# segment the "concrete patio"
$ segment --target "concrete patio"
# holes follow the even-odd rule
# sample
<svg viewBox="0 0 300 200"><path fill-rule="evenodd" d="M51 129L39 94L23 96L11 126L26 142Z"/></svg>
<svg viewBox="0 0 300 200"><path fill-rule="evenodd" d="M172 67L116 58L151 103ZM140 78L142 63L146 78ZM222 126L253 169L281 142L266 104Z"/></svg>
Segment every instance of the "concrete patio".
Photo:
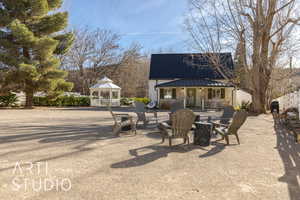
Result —
<svg viewBox="0 0 300 200"><path fill-rule="evenodd" d="M100 109L88 108L40 108L32 110L0 110L0 199L13 200L25 199L74 200L78 199L95 200L107 200L184 199L188 200L213 199L247 200L252 199L282 199L298 200L300 196L300 144L295 144L293 136L280 126L274 122L271 115L262 115L255 117L249 117L239 132L241 145L237 145L234 137L230 137L232 145L226 147L223 141L219 142L214 141L210 147L202 147L191 145L182 145L182 140L175 141L172 148L168 147L168 143L162 144L159 134L155 128L139 129L137 136L125 134L120 137L114 137L111 131L112 119L109 112ZM56 180L60 183L51 189L34 187L34 183L46 180ZM162 121L167 118L168 112L162 112L158 115ZM128 110L122 109L118 112L127 112Z"/></svg>

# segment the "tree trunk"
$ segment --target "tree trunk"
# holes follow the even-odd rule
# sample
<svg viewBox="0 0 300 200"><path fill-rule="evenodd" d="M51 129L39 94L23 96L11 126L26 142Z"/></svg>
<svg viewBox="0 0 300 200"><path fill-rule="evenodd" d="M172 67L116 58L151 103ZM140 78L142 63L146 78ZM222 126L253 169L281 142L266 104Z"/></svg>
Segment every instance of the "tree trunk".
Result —
<svg viewBox="0 0 300 200"><path fill-rule="evenodd" d="M260 61L257 56L257 58L253 59L255 66L254 66L252 79L254 88L253 87L252 102L253 106L252 108L254 113L260 114L262 113L266 113L266 95L268 84L268 79L265 78L267 77L264 77L263 71L259 62Z"/></svg>
<svg viewBox="0 0 300 200"><path fill-rule="evenodd" d="M266 113L265 102L265 95L264 95L259 91L254 91L252 96L253 112L258 114L265 113Z"/></svg>
<svg viewBox="0 0 300 200"><path fill-rule="evenodd" d="M33 108L33 91L27 91L25 92L26 96L26 101L25 108L31 108L29 109Z"/></svg>
<svg viewBox="0 0 300 200"><path fill-rule="evenodd" d="M268 79L265 79L267 78L263 76L262 69L261 71L259 67L258 69L254 69L256 73L254 73L254 80L255 82L253 83L254 87L253 95L252 96L253 108L253 112L258 113L256 114L266 113L266 99L268 84Z"/></svg>

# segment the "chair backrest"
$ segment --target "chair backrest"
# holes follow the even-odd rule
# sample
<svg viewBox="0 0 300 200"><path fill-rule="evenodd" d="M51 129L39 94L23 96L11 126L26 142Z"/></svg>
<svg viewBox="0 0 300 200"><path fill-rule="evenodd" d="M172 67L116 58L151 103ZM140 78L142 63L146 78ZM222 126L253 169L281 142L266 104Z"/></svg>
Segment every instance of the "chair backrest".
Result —
<svg viewBox="0 0 300 200"><path fill-rule="evenodd" d="M228 129L228 132L232 133L236 133L242 125L243 125L247 118L248 114L247 112L242 110L243 111L238 111L234 113L233 119Z"/></svg>
<svg viewBox="0 0 300 200"><path fill-rule="evenodd" d="M230 120L232 119L235 112L234 108L232 107L234 106L225 106L223 110L223 113L221 117L220 122L222 124L229 124Z"/></svg>
<svg viewBox="0 0 300 200"><path fill-rule="evenodd" d="M172 114L171 119L172 117L172 131L173 137L186 137L188 133L191 129L196 117L196 115L191 110L187 109L181 109Z"/></svg>
<svg viewBox="0 0 300 200"><path fill-rule="evenodd" d="M134 103L135 107L135 111L140 113L141 111L142 113L146 112L145 104L141 102L135 101Z"/></svg>
<svg viewBox="0 0 300 200"><path fill-rule="evenodd" d="M182 100L177 100L179 101L175 101L175 102L171 104L171 108L170 109L171 113L173 113L177 111L177 110L184 109L184 101Z"/></svg>

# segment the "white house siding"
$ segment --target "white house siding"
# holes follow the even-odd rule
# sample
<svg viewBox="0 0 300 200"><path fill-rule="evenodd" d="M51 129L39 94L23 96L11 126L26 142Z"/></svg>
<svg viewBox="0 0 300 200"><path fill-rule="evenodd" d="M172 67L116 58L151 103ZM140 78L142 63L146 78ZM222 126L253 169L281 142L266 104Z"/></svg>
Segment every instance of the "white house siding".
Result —
<svg viewBox="0 0 300 200"><path fill-rule="evenodd" d="M233 88L225 88L225 99L229 104L233 105L232 98L233 100L232 94Z"/></svg>
<svg viewBox="0 0 300 200"><path fill-rule="evenodd" d="M196 91L196 106L201 106L201 102L202 98L201 92L199 88L197 88Z"/></svg>
<svg viewBox="0 0 300 200"><path fill-rule="evenodd" d="M149 80L149 97L151 100L152 101L156 101L158 100L157 93L155 87L158 84L169 82L174 80Z"/></svg>
<svg viewBox="0 0 300 200"><path fill-rule="evenodd" d="M17 97L17 101L18 99L17 103L18 105L23 106L26 104L26 98L25 93L21 92L19 93L15 93Z"/></svg>
<svg viewBox="0 0 300 200"><path fill-rule="evenodd" d="M252 102L252 96L248 93L240 89L239 88L236 92L236 101L237 99L236 105L241 105L243 101L244 102Z"/></svg>

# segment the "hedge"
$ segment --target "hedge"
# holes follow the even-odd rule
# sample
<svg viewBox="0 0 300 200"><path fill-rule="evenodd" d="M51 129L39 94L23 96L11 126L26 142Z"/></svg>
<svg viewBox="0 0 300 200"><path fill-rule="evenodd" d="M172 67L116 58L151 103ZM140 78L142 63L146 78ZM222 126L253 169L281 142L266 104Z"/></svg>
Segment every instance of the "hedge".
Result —
<svg viewBox="0 0 300 200"><path fill-rule="evenodd" d="M4 96L0 96L0 107L16 106L17 104L18 99L16 95L16 94L11 93L9 94Z"/></svg>
<svg viewBox="0 0 300 200"><path fill-rule="evenodd" d="M136 101L144 103L146 105L150 103L150 99L148 98L133 98L134 101Z"/></svg>
<svg viewBox="0 0 300 200"><path fill-rule="evenodd" d="M148 98L121 98L120 103L121 101L121 105L130 105L135 101L141 102L145 104L146 106L149 102L150 104L150 99Z"/></svg>
<svg viewBox="0 0 300 200"><path fill-rule="evenodd" d="M65 96L61 96L53 100L46 97L34 97L33 100L35 106L58 106L56 107L65 106L90 106L90 98L88 97L83 97Z"/></svg>

